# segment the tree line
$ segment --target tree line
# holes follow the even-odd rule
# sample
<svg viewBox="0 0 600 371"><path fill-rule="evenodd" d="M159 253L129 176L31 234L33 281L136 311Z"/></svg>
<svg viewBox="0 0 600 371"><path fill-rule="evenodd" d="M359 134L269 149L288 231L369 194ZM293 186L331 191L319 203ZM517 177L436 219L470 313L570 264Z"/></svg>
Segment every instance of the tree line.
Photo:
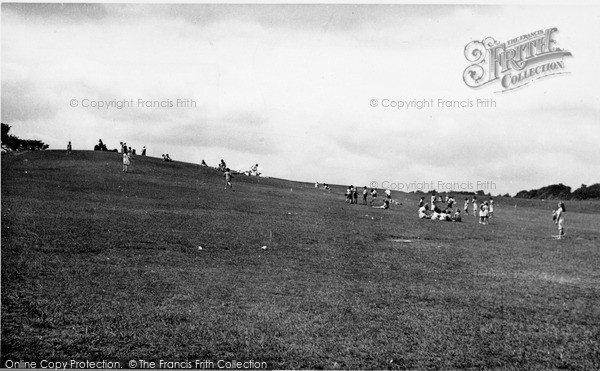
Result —
<svg viewBox="0 0 600 371"><path fill-rule="evenodd" d="M10 150L14 151L23 150L45 150L50 146L46 144L39 140L35 140L21 139L14 135L9 134L11 127L10 125L1 122L1 142L3 150Z"/></svg>

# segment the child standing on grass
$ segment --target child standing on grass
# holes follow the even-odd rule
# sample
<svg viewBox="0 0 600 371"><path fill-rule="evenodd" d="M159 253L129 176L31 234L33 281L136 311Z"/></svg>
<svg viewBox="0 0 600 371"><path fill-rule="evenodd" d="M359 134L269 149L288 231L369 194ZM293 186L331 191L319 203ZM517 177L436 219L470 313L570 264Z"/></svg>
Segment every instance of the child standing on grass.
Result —
<svg viewBox="0 0 600 371"><path fill-rule="evenodd" d="M128 172L128 167L130 164L130 156L128 152L124 152L123 155L123 172Z"/></svg>
<svg viewBox="0 0 600 371"><path fill-rule="evenodd" d="M72 150L71 140L70 142L69 140L67 147L67 155L71 154Z"/></svg>
<svg viewBox="0 0 600 371"><path fill-rule="evenodd" d="M476 218L478 214L478 208L477 199L475 195L472 200L472 201L473 214Z"/></svg>
<svg viewBox="0 0 600 371"><path fill-rule="evenodd" d="M558 239L562 239L564 236L564 213L566 210L565 206L563 202L559 202L558 204L558 208L557 210L553 212L553 215L554 223L558 225L559 234L556 236L553 236Z"/></svg>
<svg viewBox="0 0 600 371"><path fill-rule="evenodd" d="M373 205L374 201L376 201L377 195L377 190L373 188L371 190L371 196L370 205Z"/></svg>
<svg viewBox="0 0 600 371"><path fill-rule="evenodd" d="M469 202L468 198L465 198L464 205L464 209L465 215L468 215L468 210Z"/></svg>
<svg viewBox="0 0 600 371"><path fill-rule="evenodd" d="M494 207L494 201L492 197L490 197L489 206L489 216L490 218L493 217Z"/></svg>
<svg viewBox="0 0 600 371"><path fill-rule="evenodd" d="M229 168L225 168L224 176L226 181L225 189L228 189L228 186L231 190L232 189L232 185L231 181L232 179L232 175Z"/></svg>
<svg viewBox="0 0 600 371"><path fill-rule="evenodd" d="M479 224L486 225L488 224L488 210L487 201L480 205L479 215L480 221L479 219Z"/></svg>
<svg viewBox="0 0 600 371"><path fill-rule="evenodd" d="M367 205L367 201L368 191L367 186L364 186L363 191L363 205Z"/></svg>
<svg viewBox="0 0 600 371"><path fill-rule="evenodd" d="M484 223L485 225L489 224L489 205L488 201L485 201L484 204L483 208L484 214Z"/></svg>

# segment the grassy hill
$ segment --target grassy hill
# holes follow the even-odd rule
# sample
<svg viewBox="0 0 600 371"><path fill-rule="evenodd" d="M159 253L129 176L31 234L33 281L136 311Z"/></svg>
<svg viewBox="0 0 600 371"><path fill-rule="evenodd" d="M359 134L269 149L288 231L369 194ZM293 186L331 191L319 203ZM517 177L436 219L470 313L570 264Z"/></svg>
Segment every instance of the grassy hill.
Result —
<svg viewBox="0 0 600 371"><path fill-rule="evenodd" d="M138 156L127 174L122 172L119 154L76 150L70 157L61 150L2 154L2 294L1 365L8 360L114 360L127 367L129 360L212 360L266 362L269 368L375 368L379 369L450 368L547 368L600 369L600 230L600 202L567 202L567 239L559 242L549 237L557 232L549 212L556 202L496 198L495 216L488 226L480 226L472 215L461 224L416 219L418 195L397 193L392 196L404 204L385 210L344 203L343 186L334 186L331 192L313 188L312 184L239 175L234 178L234 192L224 189L224 177L214 169Z"/></svg>

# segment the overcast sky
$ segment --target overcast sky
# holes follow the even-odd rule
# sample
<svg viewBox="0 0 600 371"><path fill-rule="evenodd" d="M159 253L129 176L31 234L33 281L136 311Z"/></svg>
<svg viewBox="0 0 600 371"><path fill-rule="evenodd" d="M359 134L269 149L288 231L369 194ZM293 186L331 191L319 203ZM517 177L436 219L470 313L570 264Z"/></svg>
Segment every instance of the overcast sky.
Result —
<svg viewBox="0 0 600 371"><path fill-rule="evenodd" d="M198 163L203 159L214 167L222 157L232 169L246 170L257 162L265 175L303 181L366 185L374 181L396 183L427 182L494 182L493 194L510 193L561 182L574 188L600 181L599 143L600 137L600 51L596 40L600 34L600 6L354 5L318 5L2 4L2 122L12 125L12 133L26 139L41 139L53 149L63 149L70 139L75 149L92 149L100 137L110 149L125 141L139 152L145 144L150 157L168 153L175 160ZM523 88L499 94L500 84L473 89L463 82L463 72L469 65L463 51L469 42L491 36L501 43L537 30L557 27L556 44L574 55L565 59L565 74L538 80ZM397 109L383 106L385 100L461 100L494 99L496 107ZM97 101L133 101L133 107L85 108ZM173 107L139 107L139 100L172 102ZM177 99L194 100L196 107L177 107Z"/></svg>

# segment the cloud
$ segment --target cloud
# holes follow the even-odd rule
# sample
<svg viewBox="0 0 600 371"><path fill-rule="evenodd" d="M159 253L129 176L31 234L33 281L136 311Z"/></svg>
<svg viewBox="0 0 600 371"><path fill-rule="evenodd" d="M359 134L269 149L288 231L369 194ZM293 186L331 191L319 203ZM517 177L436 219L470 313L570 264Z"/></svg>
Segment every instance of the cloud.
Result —
<svg viewBox="0 0 600 371"><path fill-rule="evenodd" d="M26 17L34 17L42 19L54 18L62 21L69 20L83 21L103 18L107 13L103 4L83 3L2 3L2 12L14 12Z"/></svg>

